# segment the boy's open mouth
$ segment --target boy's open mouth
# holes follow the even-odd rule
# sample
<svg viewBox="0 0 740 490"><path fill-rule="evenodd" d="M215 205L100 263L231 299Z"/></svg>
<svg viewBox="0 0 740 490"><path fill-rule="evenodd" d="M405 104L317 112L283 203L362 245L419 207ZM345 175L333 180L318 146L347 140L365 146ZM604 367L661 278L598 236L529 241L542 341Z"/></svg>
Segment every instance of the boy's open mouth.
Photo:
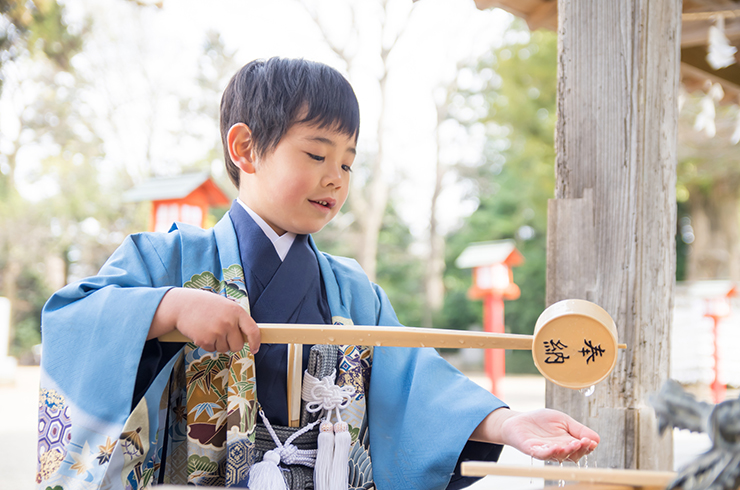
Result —
<svg viewBox="0 0 740 490"><path fill-rule="evenodd" d="M311 202L315 204L319 205L328 209L332 209L335 205L336 201L332 199L328 199L324 200L308 200Z"/></svg>

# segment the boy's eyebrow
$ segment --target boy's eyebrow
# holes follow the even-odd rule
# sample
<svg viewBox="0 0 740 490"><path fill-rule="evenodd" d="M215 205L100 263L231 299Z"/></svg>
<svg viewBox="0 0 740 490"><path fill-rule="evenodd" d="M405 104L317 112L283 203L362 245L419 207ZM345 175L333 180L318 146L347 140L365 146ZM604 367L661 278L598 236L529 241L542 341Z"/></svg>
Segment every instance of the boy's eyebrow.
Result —
<svg viewBox="0 0 740 490"><path fill-rule="evenodd" d="M328 138L319 136L315 136L306 138L309 141L317 142L327 144L333 147L337 146L335 142L332 140ZM356 149L353 147L349 147L348 151L356 155Z"/></svg>

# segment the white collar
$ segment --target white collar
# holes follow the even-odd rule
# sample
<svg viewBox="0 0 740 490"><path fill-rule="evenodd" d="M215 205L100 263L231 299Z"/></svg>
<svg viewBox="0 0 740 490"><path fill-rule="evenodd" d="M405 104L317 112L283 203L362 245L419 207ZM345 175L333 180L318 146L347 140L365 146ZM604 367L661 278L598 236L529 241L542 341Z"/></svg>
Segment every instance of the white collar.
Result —
<svg viewBox="0 0 740 490"><path fill-rule="evenodd" d="M280 258L283 262L295 239L296 235L295 233L287 232L280 236L257 214L244 203L241 199L237 198L237 202L241 205L259 226L271 242Z"/></svg>

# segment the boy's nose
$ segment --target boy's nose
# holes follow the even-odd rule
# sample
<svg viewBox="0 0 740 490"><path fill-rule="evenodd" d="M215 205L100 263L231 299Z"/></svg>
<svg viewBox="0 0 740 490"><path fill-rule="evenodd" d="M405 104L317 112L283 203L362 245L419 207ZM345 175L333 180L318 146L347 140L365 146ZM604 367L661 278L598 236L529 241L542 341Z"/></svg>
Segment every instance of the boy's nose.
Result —
<svg viewBox="0 0 740 490"><path fill-rule="evenodd" d="M335 166L331 166L327 170L323 178L323 185L326 186L332 185L337 187L341 186L342 182L342 171L341 166L333 167Z"/></svg>

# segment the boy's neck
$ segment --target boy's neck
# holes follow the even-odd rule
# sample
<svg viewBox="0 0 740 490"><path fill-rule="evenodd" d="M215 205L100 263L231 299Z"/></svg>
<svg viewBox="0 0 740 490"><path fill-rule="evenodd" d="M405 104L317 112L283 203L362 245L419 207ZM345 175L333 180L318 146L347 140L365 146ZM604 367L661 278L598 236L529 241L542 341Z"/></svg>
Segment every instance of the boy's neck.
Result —
<svg viewBox="0 0 740 490"><path fill-rule="evenodd" d="M265 234L272 243L281 260L284 260L294 241L296 234L290 232L286 232L282 235L278 235L265 221L262 217L261 217L239 198L237 198L237 202L243 207Z"/></svg>

